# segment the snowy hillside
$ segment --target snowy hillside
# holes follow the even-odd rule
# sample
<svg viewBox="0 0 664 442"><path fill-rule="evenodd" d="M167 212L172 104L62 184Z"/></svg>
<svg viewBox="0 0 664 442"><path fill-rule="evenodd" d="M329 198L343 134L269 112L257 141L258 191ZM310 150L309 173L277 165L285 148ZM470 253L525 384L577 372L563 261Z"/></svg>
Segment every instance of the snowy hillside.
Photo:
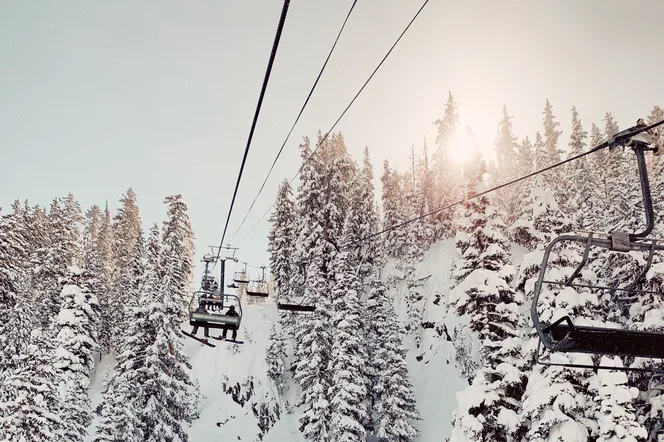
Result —
<svg viewBox="0 0 664 442"><path fill-rule="evenodd" d="M195 420L189 432L192 442L231 441L299 442L303 440L298 429L297 387L290 381L284 397L280 397L266 374L265 352L268 345L270 328L278 318L276 306L271 303L244 306L243 326L237 337L246 344L238 345L212 340L216 348L208 347L190 339L185 339L185 350L193 365L193 374L198 381L203 395L200 407L200 418ZM423 326L420 330L421 344L417 347L414 335L404 335L404 344L408 351L408 364L422 420L418 422L422 442L439 442L450 434L456 401L455 393L468 386L455 362L455 350L449 338L462 322L452 313L447 315L444 301L448 294L448 278L453 260L458 257L452 240L435 243L416 268L416 278L426 278L423 288L426 298L423 315ZM390 261L384 268L383 277L395 298L395 306L401 321L405 321L407 309L403 296L395 296L406 289L403 273L396 269L394 261ZM103 379L112 368L115 360L105 355L97 368L91 391L91 397L93 408L100 402ZM518 247L513 247L513 258L520 261L524 251ZM96 418L91 427L91 434L97 422Z"/></svg>

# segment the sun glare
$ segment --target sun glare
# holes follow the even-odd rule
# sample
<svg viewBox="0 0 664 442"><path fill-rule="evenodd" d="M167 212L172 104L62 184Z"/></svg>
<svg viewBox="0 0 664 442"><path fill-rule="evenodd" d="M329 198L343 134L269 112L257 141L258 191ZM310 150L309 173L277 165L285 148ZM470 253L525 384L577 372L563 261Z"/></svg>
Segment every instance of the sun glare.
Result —
<svg viewBox="0 0 664 442"><path fill-rule="evenodd" d="M448 151L452 161L459 166L467 164L474 156L478 150L473 133L464 129L462 129L457 131L450 144Z"/></svg>

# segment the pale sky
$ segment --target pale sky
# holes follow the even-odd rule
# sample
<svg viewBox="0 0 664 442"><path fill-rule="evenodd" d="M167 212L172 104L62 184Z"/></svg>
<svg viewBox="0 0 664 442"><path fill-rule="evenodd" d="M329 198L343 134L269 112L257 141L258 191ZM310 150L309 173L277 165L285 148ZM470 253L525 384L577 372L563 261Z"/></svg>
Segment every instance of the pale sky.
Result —
<svg viewBox="0 0 664 442"><path fill-rule="evenodd" d="M144 229L165 218L164 196L180 192L187 203L195 234L198 261L210 246L219 243L282 5L279 0L191 1L154 0L101 2L4 1L0 12L0 206L7 208L16 197L47 207L53 198L73 191L85 209L95 203L116 209L122 193L130 186L137 192ZM377 181L385 158L405 168L413 142L419 149L425 136L432 146L435 136L433 121L441 116L449 90L457 99L462 122L472 126L485 150L492 143L504 103L508 106L519 138L541 129L543 104L548 97L564 131L560 142L567 146L571 106L576 105L587 130L610 110L624 129L658 105L664 106L662 43L664 39L664 3L660 0L521 0L431 0L367 88L339 125L353 156L360 161L365 144L370 149ZM266 220L248 237L242 238L272 202L279 182L294 175L300 164L298 145L305 134L315 140L317 130L327 131L421 5L422 0L359 0L319 86L286 148L263 194L233 245L241 248L237 256L255 265L268 264ZM308 92L351 4L351 0L292 0L229 231L229 239L244 216Z"/></svg>

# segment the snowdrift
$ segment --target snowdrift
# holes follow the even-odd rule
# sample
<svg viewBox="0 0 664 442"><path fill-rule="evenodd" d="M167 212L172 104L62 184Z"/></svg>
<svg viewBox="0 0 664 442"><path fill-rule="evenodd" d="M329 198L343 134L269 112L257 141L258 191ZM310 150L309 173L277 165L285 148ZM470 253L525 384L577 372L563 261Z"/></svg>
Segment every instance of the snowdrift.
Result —
<svg viewBox="0 0 664 442"><path fill-rule="evenodd" d="M201 417L192 423L189 433L191 442L233 441L304 442L298 430L300 413L295 405L299 388L290 381L284 397L280 397L266 373L265 351L268 345L271 325L279 319L275 304L254 304L243 306L244 316L238 339L245 342L242 346L212 339L215 349L189 339L185 339L185 350L193 365L193 374L200 386L202 397L199 412ZM457 256L453 240L435 243L416 267L415 279L423 279L422 291L425 295L422 313L422 328L403 336L404 345L407 349L410 374L422 420L417 425L421 433L420 442L438 442L445 439L451 432L457 392L469 385L455 361L456 350L452 342L456 335L463 334L464 322L453 313L448 313L445 304L449 291L449 276L451 267ZM385 265L382 276L395 300L395 307L401 321L405 322L407 311L405 296L407 289L404 274L397 267L397 262L391 261ZM114 366L115 360L105 355L97 367L90 396L94 408L101 400L101 391L104 378ZM516 247L512 249L515 267L519 264L524 251ZM472 352L479 350L479 344L470 338L469 344ZM96 418L87 440L92 440ZM212 330L210 334L217 335L219 331ZM415 344L418 333L420 345Z"/></svg>

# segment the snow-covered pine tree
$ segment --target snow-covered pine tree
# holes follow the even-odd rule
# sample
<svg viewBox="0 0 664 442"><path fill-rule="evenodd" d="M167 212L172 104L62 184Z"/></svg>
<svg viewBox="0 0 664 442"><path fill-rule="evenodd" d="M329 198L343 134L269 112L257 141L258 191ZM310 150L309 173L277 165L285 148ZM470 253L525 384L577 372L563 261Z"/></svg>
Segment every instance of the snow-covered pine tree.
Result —
<svg viewBox="0 0 664 442"><path fill-rule="evenodd" d="M497 161L494 167L489 170L490 176L490 181L492 185L498 185L516 178L518 173L518 138L513 134L512 123L512 117L508 113L507 107L503 106L502 114L502 119L499 124L499 129L494 144L497 157ZM497 207L505 213L507 223L511 224L515 221L519 214L520 201L520 190L512 186L497 190L493 194L494 202Z"/></svg>
<svg viewBox="0 0 664 442"><path fill-rule="evenodd" d="M593 209L590 205L592 201L591 197L593 176L591 170L587 157L582 157L567 164L564 170L565 180L566 186L563 186L565 194L563 200L568 213L570 214L575 225L584 228L589 228L589 221L592 219ZM582 154L585 150L586 144L585 140L588 134L583 128L577 109L573 106L572 111L572 131L570 137L568 158L574 157Z"/></svg>
<svg viewBox="0 0 664 442"><path fill-rule="evenodd" d="M65 212L61 209L60 198L55 198L52 203L45 228L48 233L48 240L46 246L37 250L33 258L34 269L32 289L38 322L45 332L50 332L60 310L60 293L61 289L58 280L66 275L67 269L78 257L81 250L81 236L77 226L73 226L67 224L77 222L75 209L72 208L73 202L68 200Z"/></svg>
<svg viewBox="0 0 664 442"><path fill-rule="evenodd" d="M168 216L163 226L161 268L163 275L159 283L157 295L151 298L146 314L152 324L153 332L150 337L150 343L145 352L145 373L147 377L144 387L146 401L141 417L145 440L154 442L161 441L188 441L186 426L194 417L197 406L198 394L190 376L191 365L188 358L183 352L183 339L180 331L182 320L188 315L188 306L191 290L190 284L193 267L193 237L187 213L187 208L180 195L166 197L165 202L169 204Z"/></svg>
<svg viewBox="0 0 664 442"><path fill-rule="evenodd" d="M53 366L54 347L51 337L37 328L31 332L29 343L27 350L19 356L18 367L7 379L3 380L3 389L7 392L10 399L2 404L0 410L0 437L3 441L16 442L39 440L40 441L58 441L63 439L63 424L59 416L61 405L58 394L55 370Z"/></svg>
<svg viewBox="0 0 664 442"><path fill-rule="evenodd" d="M161 266L164 274L169 273L174 276L166 280L171 285L165 288L171 295L175 303L179 303L177 313L182 320L188 317L188 309L193 290L194 254L194 238L187 210L187 206L181 195L167 196L164 203L168 205L167 220L163 222L162 245L163 249Z"/></svg>
<svg viewBox="0 0 664 442"><path fill-rule="evenodd" d="M333 304L332 323L333 328L332 349L329 369L332 381L329 392L331 413L329 442L358 442L366 440L366 431L363 425L368 419L366 404L367 394L364 375L367 362L362 339L363 323L361 313L363 309L360 298L361 286L359 279L359 263L355 254L346 249L336 254L333 264L337 278L332 291ZM362 215L356 212L350 214L346 221L342 243L348 243L359 228L358 223L362 221Z"/></svg>
<svg viewBox="0 0 664 442"><path fill-rule="evenodd" d="M119 345L119 339L122 333L123 322L125 315L125 310L128 305L136 305L138 300L129 298L136 296L134 270L134 265L137 258L136 254L137 250L136 244L141 234L141 220L139 214L139 210L136 199L136 194L130 187L120 200L121 206L113 221L113 251L116 267L112 277L108 303L109 315L112 336L116 339L110 343L114 349Z"/></svg>
<svg viewBox="0 0 664 442"><path fill-rule="evenodd" d="M545 163L547 155L546 154L546 146L543 138L540 131L537 131L533 148L534 150L534 161L536 170L540 170L544 168L549 166L550 164Z"/></svg>
<svg viewBox="0 0 664 442"><path fill-rule="evenodd" d="M402 345L400 327L398 320L385 286L376 272L371 281L371 288L367 302L366 337L365 342L368 364L367 371L370 375L370 401L372 435L380 442L413 442L419 435L414 423L420 418L409 377L406 356L406 351Z"/></svg>
<svg viewBox="0 0 664 442"><path fill-rule="evenodd" d="M85 220L79 202L75 199L74 194L70 193L64 198L62 211L63 225L63 233L66 239L65 246L65 254L67 266L72 265L83 266L84 253L82 231L82 224Z"/></svg>
<svg viewBox="0 0 664 442"><path fill-rule="evenodd" d="M461 260L455 267L454 276L459 283L450 293L448 303L460 315L468 315L470 330L477 334L483 346L481 368L477 373L471 386L457 395L459 402L451 441L518 440L524 433L524 425L520 417L519 403L527 379L521 358L522 337L520 332L526 322L522 314L523 296L510 286L515 272L510 262L508 240L502 233L505 225L488 198L483 196L468 201L466 211L468 222ZM477 157L469 172L469 196L475 195L479 190L482 175L480 161Z"/></svg>
<svg viewBox="0 0 664 442"><path fill-rule="evenodd" d="M283 395L285 390L286 384L285 379L287 354L285 337L279 323L273 323L271 327L269 338L269 344L266 350L265 359L268 366L267 373L268 377L274 382L279 394Z"/></svg>
<svg viewBox="0 0 664 442"><path fill-rule="evenodd" d="M347 238L347 240L353 243L374 233L378 230L378 215L375 209L375 200L373 178L373 171L370 159L368 147L365 147L362 166L352 183L353 189L350 196L351 200L350 212L359 213L362 217L356 228L352 238ZM360 277L362 278L368 275L377 257L378 249L376 242L372 241L366 241L358 245L357 252L361 266Z"/></svg>
<svg viewBox="0 0 664 442"><path fill-rule="evenodd" d="M383 173L381 177L382 187L383 230L391 229L395 226L406 220L403 210L401 192L399 184L399 177L396 171L389 167L389 163L385 159ZM386 232L384 237L383 246L383 250L386 256L395 257L401 257L405 252L406 238L404 229L393 229Z"/></svg>
<svg viewBox="0 0 664 442"><path fill-rule="evenodd" d="M271 272L274 278L275 287L281 302L287 302L289 294L289 284L292 273L292 256L295 244L296 232L296 214L295 205L293 201L292 189L288 180L284 180L279 188L275 204L275 209L269 220L271 224L271 228L268 237L268 251L270 254L270 266Z"/></svg>
<svg viewBox="0 0 664 442"><path fill-rule="evenodd" d="M560 123L555 120L552 109L553 107L547 98L543 114L544 138L544 151L542 152L543 158L541 158L542 164L546 167L556 164L561 160L561 150L558 145L558 141L562 131L558 130ZM544 177L549 183L552 189L555 189L557 198L564 204L564 196L562 192L565 187L563 184L562 168L556 168L544 173Z"/></svg>
<svg viewBox="0 0 664 442"><path fill-rule="evenodd" d="M17 227L14 214L0 216L0 403L8 397L9 393L4 391L6 386L5 378L13 373L18 366L17 357L24 353L29 336L29 331L33 325L28 313L30 309L25 303L25 299L18 294L17 282L19 278L21 267L20 257L25 255L26 244Z"/></svg>
<svg viewBox="0 0 664 442"><path fill-rule="evenodd" d="M17 278L15 282L16 286L16 292L24 296L29 296L31 279L30 275L32 268L29 261L31 250L29 226L31 213L27 201L23 204L17 199L12 205L13 212L9 215L14 225L13 229L20 240L24 245L20 255L13 256L19 265Z"/></svg>
<svg viewBox="0 0 664 442"><path fill-rule="evenodd" d="M339 222L344 219L347 194L347 186L351 181L351 169L342 139L333 136L323 143L319 133L319 152L308 161L310 155L309 142L307 138L301 147L303 161L307 161L303 166L297 199L298 221L298 234L294 256L296 270L290 287L302 287L304 291L303 303L310 305L314 304L317 310L311 315L302 318L296 323L295 340L296 344L294 380L301 386L301 403L303 411L300 421L300 430L306 439L312 441L325 440L329 437L330 414L329 389L331 382L328 369L331 350L331 310L329 294L331 289L331 278L334 274L331 261L335 244L340 244Z"/></svg>
<svg viewBox="0 0 664 442"><path fill-rule="evenodd" d="M452 144L459 122L458 106L451 92L449 92L443 117L434 122L437 130L437 134L435 142L436 148L432 158L431 172L435 189L433 193L437 196L437 200L430 203L433 211L448 205L460 197L457 181L460 178L455 168L451 167L450 150L454 148ZM438 238L449 237L452 233L452 226L453 210L446 210L437 213L434 217L437 225L434 237Z"/></svg>
<svg viewBox="0 0 664 442"><path fill-rule="evenodd" d="M113 373L104 386L103 400L96 411L102 417L97 427L94 442L118 441L123 442L136 442L145 440L143 415L147 401L146 393L143 387L147 381L146 352L156 336L155 328L157 324L150 316L152 310L162 308L159 292L161 283L160 266L160 230L156 222L151 228L145 249L145 268L138 306L129 306L126 312L125 324L118 349L117 363Z"/></svg>
<svg viewBox="0 0 664 442"><path fill-rule="evenodd" d="M534 171L535 163L534 150L533 145L528 136L526 136L519 144L517 149L518 153L517 164L517 172L518 176L523 176L528 174Z"/></svg>
<svg viewBox="0 0 664 442"><path fill-rule="evenodd" d="M590 167L590 179L592 187L592 192L588 204L593 209L588 223L592 230L599 230L604 228L606 223L603 216L608 207L610 189L607 183L608 175L606 171L609 152L605 149L593 153L588 158L588 163ZM591 149L605 141L605 137L598 126L594 122L591 126L589 141L589 147Z"/></svg>
<svg viewBox="0 0 664 442"><path fill-rule="evenodd" d="M96 276L95 293L98 299L100 310L99 343L102 351L106 353L111 352L111 344L113 317L113 311L111 302L113 275L115 268L115 258L113 249L114 237L111 220L111 216L107 202L100 224L99 232L93 245L93 249L98 260L98 266L96 269Z"/></svg>
<svg viewBox="0 0 664 442"><path fill-rule="evenodd" d="M97 205L93 205L86 213L86 222L83 235L83 244L84 254L83 265L86 270L90 271L91 266L97 267L99 263L93 262L98 258L94 253L96 244L98 243L102 222L102 215L100 207Z"/></svg>
<svg viewBox="0 0 664 442"><path fill-rule="evenodd" d="M86 283L89 278L82 269L77 266L70 267L61 293L62 301L56 324L58 332L55 342L57 346L53 366L56 371L56 382L59 386L60 400L62 405L60 416L63 422L63 433L67 441L75 442L84 440L92 418L90 400L88 393L94 368L94 352L98 351L97 334L99 307L95 296L88 288Z"/></svg>

